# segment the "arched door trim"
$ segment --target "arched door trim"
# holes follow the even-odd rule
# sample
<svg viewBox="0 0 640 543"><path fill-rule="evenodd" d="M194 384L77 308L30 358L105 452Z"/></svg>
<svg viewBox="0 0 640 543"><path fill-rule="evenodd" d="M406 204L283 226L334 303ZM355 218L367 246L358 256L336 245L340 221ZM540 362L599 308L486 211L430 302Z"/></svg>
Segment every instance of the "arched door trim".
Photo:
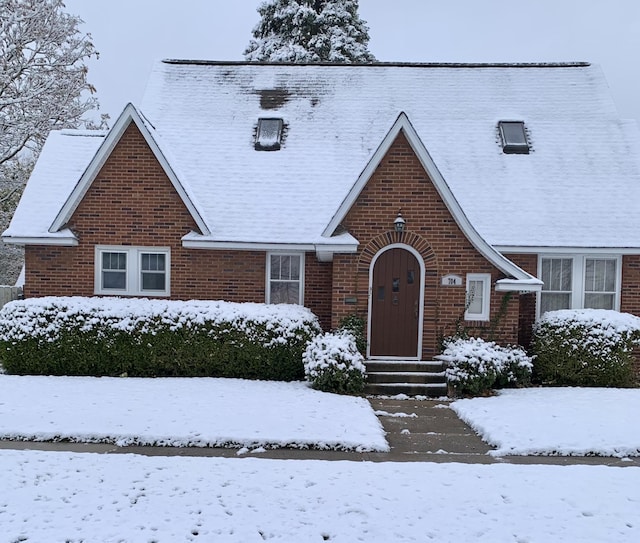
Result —
<svg viewBox="0 0 640 543"><path fill-rule="evenodd" d="M412 246L401 243L394 243L384 247L378 251L372 259L369 268L368 307L367 330L367 358L376 359L421 360L422 356L423 327L424 311L425 277L425 263L420 253ZM418 317L418 327L416 357L404 357L376 356L372 357L370 354L371 336L371 320L372 311L374 268L377 260L383 253L395 248L403 249L411 253L416 259L420 268L419 312Z"/></svg>

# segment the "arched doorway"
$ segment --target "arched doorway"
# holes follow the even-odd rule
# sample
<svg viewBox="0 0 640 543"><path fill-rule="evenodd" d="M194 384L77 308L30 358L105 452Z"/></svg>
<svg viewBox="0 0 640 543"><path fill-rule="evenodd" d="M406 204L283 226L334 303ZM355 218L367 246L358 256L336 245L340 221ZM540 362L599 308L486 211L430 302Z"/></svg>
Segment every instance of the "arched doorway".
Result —
<svg viewBox="0 0 640 543"><path fill-rule="evenodd" d="M421 257L412 247L400 244L395 244L384 248L372 260L370 271L369 326L369 357L374 358L400 358L421 359L422 322L424 299L424 264Z"/></svg>

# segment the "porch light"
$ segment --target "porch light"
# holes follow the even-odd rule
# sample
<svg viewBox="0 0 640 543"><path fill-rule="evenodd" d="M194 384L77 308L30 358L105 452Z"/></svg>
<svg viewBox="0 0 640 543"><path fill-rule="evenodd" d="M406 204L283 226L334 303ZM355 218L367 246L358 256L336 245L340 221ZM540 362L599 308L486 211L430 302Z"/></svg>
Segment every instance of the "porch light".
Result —
<svg viewBox="0 0 640 543"><path fill-rule="evenodd" d="M394 221L394 230L399 233L401 233L404 231L406 223L405 219L402 216L401 210L399 210L398 214L395 220Z"/></svg>

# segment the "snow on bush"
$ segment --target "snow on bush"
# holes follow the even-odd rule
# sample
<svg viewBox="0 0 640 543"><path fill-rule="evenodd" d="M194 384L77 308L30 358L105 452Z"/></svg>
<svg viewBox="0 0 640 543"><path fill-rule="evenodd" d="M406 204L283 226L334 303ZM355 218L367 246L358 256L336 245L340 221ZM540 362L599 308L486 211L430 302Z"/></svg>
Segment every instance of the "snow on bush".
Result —
<svg viewBox="0 0 640 543"><path fill-rule="evenodd" d="M96 375L197 375L260 378L303 378L301 354L308 341L321 331L316 318L308 309L294 305L273 305L200 300L184 301L132 298L43 297L11 302L0 311L0 354L9 373Z"/></svg>
<svg viewBox="0 0 640 543"><path fill-rule="evenodd" d="M546 312L537 322L534 328L533 350L535 354L534 375L544 383L558 385L589 386L629 386L634 383L632 349L640 344L640 318L630 314L610 310L584 309L582 310L562 310Z"/></svg>
<svg viewBox="0 0 640 543"><path fill-rule="evenodd" d="M493 342L488 342L480 338L455 338L445 343L444 353L436 358L446 362L447 366L445 371L447 380L459 394L483 394L492 388L525 385L529 382L532 368L532 363L531 359L522 348L513 346L503 347Z"/></svg>
<svg viewBox="0 0 640 543"><path fill-rule="evenodd" d="M210 324L227 324L257 340L264 339L266 346L285 343L302 329L310 333L318 333L317 318L307 309L299 305L280 304L239 303L199 300L179 301L139 298L42 297L9 302L0 310L0 340L13 342L29 337L37 337L47 341L54 341L61 331L72 325L78 325L80 331L88 331L100 325L126 332L153 333L159 323L174 331L196 327L206 322Z"/></svg>
<svg viewBox="0 0 640 543"><path fill-rule="evenodd" d="M356 344L356 339L353 334L345 331L327 333L317 336L309 343L303 355L305 375L314 388L326 392L343 393L359 393L363 391L366 377L366 369L363 356L358 350Z"/></svg>

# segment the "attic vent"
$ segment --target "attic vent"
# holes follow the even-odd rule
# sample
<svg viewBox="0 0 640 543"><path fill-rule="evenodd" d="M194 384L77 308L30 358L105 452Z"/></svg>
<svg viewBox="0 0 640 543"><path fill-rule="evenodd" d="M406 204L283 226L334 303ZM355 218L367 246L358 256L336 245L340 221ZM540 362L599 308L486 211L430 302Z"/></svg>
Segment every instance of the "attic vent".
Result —
<svg viewBox="0 0 640 543"><path fill-rule="evenodd" d="M283 124L283 120L280 118L259 118L256 133L255 150L272 151L279 150L281 147L281 141Z"/></svg>
<svg viewBox="0 0 640 543"><path fill-rule="evenodd" d="M502 140L503 150L504 154L529 154L529 145L525 128L524 122L520 121L499 121L499 129Z"/></svg>

